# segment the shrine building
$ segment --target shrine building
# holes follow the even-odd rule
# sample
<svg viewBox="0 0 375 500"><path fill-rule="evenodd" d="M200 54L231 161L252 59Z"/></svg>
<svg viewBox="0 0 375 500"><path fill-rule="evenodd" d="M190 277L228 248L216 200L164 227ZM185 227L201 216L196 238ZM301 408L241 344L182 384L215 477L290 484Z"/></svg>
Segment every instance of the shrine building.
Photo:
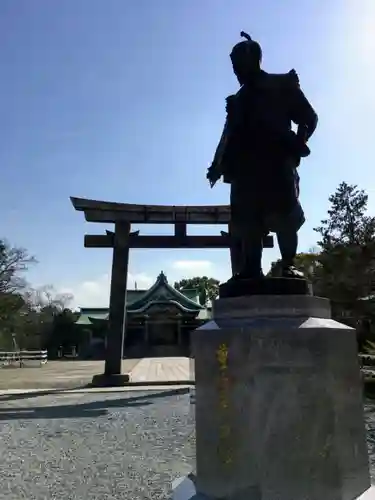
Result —
<svg viewBox="0 0 375 500"><path fill-rule="evenodd" d="M187 289L179 291L169 284L166 276L162 271L156 281L148 290L128 290L126 302L126 329L124 347L124 356L129 357L162 356L189 356L190 332L210 319L211 313L211 308L200 305L197 289ZM76 324L87 331L90 339L89 344L85 349L89 357L103 357L105 348L108 323L109 308L81 308Z"/></svg>

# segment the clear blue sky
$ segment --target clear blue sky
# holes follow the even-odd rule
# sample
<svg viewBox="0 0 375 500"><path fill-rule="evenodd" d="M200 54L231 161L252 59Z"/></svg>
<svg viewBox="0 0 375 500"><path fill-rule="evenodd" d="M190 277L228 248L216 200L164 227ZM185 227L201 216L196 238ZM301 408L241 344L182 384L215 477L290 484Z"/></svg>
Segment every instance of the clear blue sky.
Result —
<svg viewBox="0 0 375 500"><path fill-rule="evenodd" d="M204 177L222 130L226 95L237 90L228 55L241 30L249 31L263 46L265 70L283 73L296 67L303 89L319 113L320 125L311 143L312 155L301 167L302 200L308 219L300 234L300 250L308 250L318 239L312 229L325 215L328 197L342 180L358 184L369 191L371 212L375 209L372 136L374 109L375 1L330 0L326 2L306 0L230 0L0 0L0 166L0 233L14 244L24 246L41 262L28 276L34 284L51 283L58 289L72 289L81 305L100 305L107 300L106 275L110 270L111 251L83 249L84 232L101 233L108 227L84 223L83 215L74 211L69 200L70 195L123 202L161 204L224 204L228 202L228 187L221 184L211 191ZM138 279L138 287L152 279L163 269L172 279L203 272L225 279L229 273L229 254L225 251L144 251L132 253L130 286ZM266 251L265 266L277 256L277 249Z"/></svg>

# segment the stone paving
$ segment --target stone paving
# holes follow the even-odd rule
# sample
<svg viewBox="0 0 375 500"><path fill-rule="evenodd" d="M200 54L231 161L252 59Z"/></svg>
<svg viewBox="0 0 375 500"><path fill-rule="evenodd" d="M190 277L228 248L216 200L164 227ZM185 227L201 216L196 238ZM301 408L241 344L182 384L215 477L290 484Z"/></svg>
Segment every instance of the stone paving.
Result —
<svg viewBox="0 0 375 500"><path fill-rule="evenodd" d="M0 500L44 500L49 499L78 500L166 500L170 498L170 484L172 480L191 471L194 461L194 418L190 411L188 389L181 388L161 391L153 390L146 391L130 390L116 391L106 389L98 390L64 391L42 396L34 392L0 395L0 475L1 479ZM375 429L375 403L367 403L366 408L366 418L369 450L374 473Z"/></svg>
<svg viewBox="0 0 375 500"><path fill-rule="evenodd" d="M188 382L190 379L189 358L183 357L164 357L160 358L144 358L136 365L130 373L130 378L131 382L141 383L142 382L182 382L180 381Z"/></svg>
<svg viewBox="0 0 375 500"><path fill-rule="evenodd" d="M83 387L91 382L93 375L104 372L104 361L64 361L50 361L43 366L22 368L16 367L0 368L0 390L11 389L42 389ZM185 383L190 380L189 365L189 358L183 357L159 357L161 358L126 359L122 361L122 373L130 373L130 381L140 384L151 382L168 383Z"/></svg>
<svg viewBox="0 0 375 500"><path fill-rule="evenodd" d="M86 361L78 360L70 361L62 360L60 361L48 361L45 365L36 367L23 367L25 368L14 367L0 368L0 389L32 389L43 388L47 389L54 388L69 388L85 386L91 382L93 375L103 373L104 367L104 361ZM132 370L140 360L138 359L125 359L122 363L122 372L126 373Z"/></svg>

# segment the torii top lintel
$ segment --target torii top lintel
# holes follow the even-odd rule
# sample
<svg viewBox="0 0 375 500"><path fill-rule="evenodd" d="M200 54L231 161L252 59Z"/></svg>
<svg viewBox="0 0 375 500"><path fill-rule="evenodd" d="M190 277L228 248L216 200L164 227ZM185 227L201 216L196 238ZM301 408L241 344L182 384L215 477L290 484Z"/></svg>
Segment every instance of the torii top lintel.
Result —
<svg viewBox="0 0 375 500"><path fill-rule="evenodd" d="M131 223L160 224L172 224L176 223L197 224L228 224L230 221L230 205L183 206L167 205L145 205L120 203L94 200L90 199L71 197L71 201L74 208L78 211L83 211L87 222L92 222L113 223L119 221L127 221Z"/></svg>

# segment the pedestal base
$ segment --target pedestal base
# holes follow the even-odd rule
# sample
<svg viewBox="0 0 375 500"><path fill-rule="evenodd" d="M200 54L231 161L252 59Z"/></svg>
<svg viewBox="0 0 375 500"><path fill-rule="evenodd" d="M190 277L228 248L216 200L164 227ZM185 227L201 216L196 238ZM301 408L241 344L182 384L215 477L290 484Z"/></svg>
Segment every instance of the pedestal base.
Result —
<svg viewBox="0 0 375 500"><path fill-rule="evenodd" d="M174 480L172 483L172 500L205 500L209 497L207 497L198 493L197 492L195 484L195 476L192 474L188 474L190 475Z"/></svg>
<svg viewBox="0 0 375 500"><path fill-rule="evenodd" d="M238 297L252 295L312 295L312 285L306 279L290 278L265 277L260 279L232 279L225 283L219 286L219 292L220 298Z"/></svg>
<svg viewBox="0 0 375 500"><path fill-rule="evenodd" d="M94 375L91 384L92 387L121 387L125 385L129 382L129 374L98 374Z"/></svg>
<svg viewBox="0 0 375 500"><path fill-rule="evenodd" d="M362 388L358 363L355 330L330 319L328 300L305 295L250 296L214 300L213 319L192 332L192 357L195 362L196 467L197 475L195 483L198 491L210 499L243 500L357 500L370 486L370 481L363 411Z"/></svg>
<svg viewBox="0 0 375 500"><path fill-rule="evenodd" d="M172 484L172 496L171 500L219 500L219 499L211 497L208 497L197 492L195 484L195 476L191 475L181 478L175 480ZM368 490L361 495L357 500L375 500L375 486L371 486ZM250 493L245 493L244 500L259 500L259 493L254 492L253 495ZM225 498L221 498L220 500L227 500Z"/></svg>

